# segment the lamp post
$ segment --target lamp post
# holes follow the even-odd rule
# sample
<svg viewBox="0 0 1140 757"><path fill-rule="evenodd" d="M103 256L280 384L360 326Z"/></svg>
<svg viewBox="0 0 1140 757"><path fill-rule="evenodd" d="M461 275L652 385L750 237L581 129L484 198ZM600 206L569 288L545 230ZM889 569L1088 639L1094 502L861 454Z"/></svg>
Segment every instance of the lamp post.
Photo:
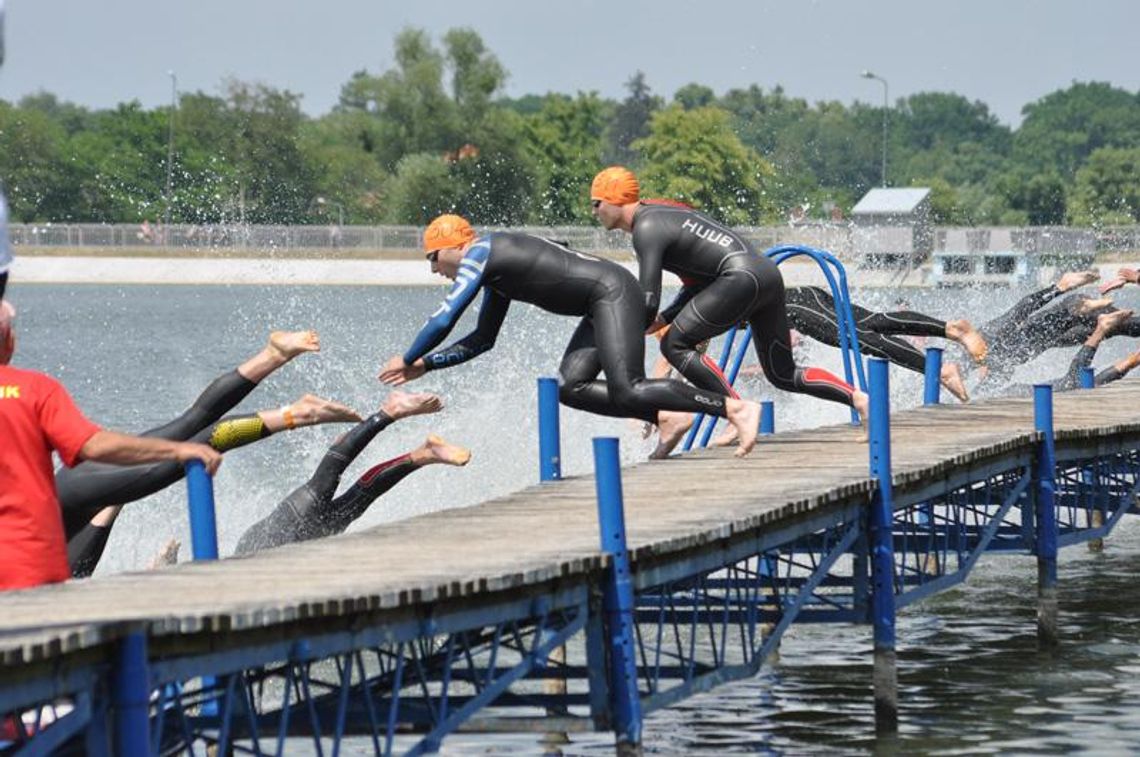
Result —
<svg viewBox="0 0 1140 757"><path fill-rule="evenodd" d="M882 149L881 183L883 187L887 187L887 153L888 119L889 102L888 91L888 81L868 70L864 70L860 73L862 78L877 80L883 85L884 92L883 97L883 126Z"/></svg>
<svg viewBox="0 0 1140 757"><path fill-rule="evenodd" d="M172 195L172 179L174 144L174 117L177 106L177 84L176 73L172 70L168 70L168 75L171 80L171 106L168 123L168 148L166 172L164 225L163 232L168 238L171 215Z"/></svg>
<svg viewBox="0 0 1140 757"><path fill-rule="evenodd" d="M328 199L322 196L315 197L316 204L320 206L332 205L336 207L338 214L338 223L337 225L342 227L344 224L344 210L343 205L338 202Z"/></svg>

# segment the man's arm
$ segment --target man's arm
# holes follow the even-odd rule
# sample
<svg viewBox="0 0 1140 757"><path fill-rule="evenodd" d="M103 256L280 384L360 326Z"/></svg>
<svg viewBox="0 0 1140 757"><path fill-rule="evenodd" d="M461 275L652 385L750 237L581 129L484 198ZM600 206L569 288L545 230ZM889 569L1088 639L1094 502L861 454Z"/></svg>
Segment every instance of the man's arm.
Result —
<svg viewBox="0 0 1140 757"><path fill-rule="evenodd" d="M491 349L494 345L503 323L511 301L502 295L492 290L486 290L482 304L476 329L468 335L445 349L423 356L424 370L432 370L461 364Z"/></svg>
<svg viewBox="0 0 1140 757"><path fill-rule="evenodd" d="M219 468L222 459L222 455L207 445L188 442L176 442L156 438L131 436L111 431L100 430L90 437L79 450L79 459L122 465L169 461L186 462L193 460L200 460L211 475Z"/></svg>
<svg viewBox="0 0 1140 757"><path fill-rule="evenodd" d="M429 318L403 357L405 364L411 365L441 343L458 322L463 313L471 303L481 286L483 273L490 250L490 240L476 243L466 254L460 264L457 276L451 290L441 305Z"/></svg>
<svg viewBox="0 0 1140 757"><path fill-rule="evenodd" d="M643 221L641 226L635 227L632 236L632 244L638 259L639 271L639 282L644 294L646 313L645 327L651 325L657 319L661 296L663 264L665 248L665 240L661 238L661 231L651 218Z"/></svg>

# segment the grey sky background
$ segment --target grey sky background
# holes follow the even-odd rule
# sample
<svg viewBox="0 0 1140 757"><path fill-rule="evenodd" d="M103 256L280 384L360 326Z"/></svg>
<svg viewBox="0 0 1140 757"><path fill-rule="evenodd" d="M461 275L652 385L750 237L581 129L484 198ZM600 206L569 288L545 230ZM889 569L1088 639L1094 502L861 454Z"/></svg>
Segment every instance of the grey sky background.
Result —
<svg viewBox="0 0 1140 757"><path fill-rule="evenodd" d="M0 74L0 98L13 101L42 89L88 107L105 108L135 98L148 108L170 102L169 70L176 72L179 90L218 94L226 77L259 82L303 94L302 106L311 116L328 112L353 71L381 72L391 66L394 34L409 24L429 30L437 41L449 27L472 26L510 72L507 94L590 91L620 99L624 82L640 68L655 93L669 97L683 84L699 81L718 92L755 83L767 91L781 84L789 95L815 102L823 100L882 102L881 84L858 77L867 68L888 80L891 100L921 91L951 91L986 103L1002 122L1017 126L1022 106L1075 81L1106 81L1134 92L1140 89L1140 0L965 0L940 2L924 0L760 0L733 2L542 0L406 0L400 3L358 0L7 0L7 56Z"/></svg>

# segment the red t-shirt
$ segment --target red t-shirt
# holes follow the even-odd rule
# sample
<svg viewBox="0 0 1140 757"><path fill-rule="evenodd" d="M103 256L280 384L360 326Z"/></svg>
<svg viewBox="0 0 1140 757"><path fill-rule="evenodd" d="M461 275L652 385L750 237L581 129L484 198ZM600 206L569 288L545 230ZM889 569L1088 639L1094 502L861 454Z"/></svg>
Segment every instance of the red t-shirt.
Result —
<svg viewBox="0 0 1140 757"><path fill-rule="evenodd" d="M0 365L0 591L66 580L70 575L66 553L66 540L53 475L52 449L57 452L67 466L76 464L80 449L100 429L80 412L65 389L57 380L40 373Z"/></svg>

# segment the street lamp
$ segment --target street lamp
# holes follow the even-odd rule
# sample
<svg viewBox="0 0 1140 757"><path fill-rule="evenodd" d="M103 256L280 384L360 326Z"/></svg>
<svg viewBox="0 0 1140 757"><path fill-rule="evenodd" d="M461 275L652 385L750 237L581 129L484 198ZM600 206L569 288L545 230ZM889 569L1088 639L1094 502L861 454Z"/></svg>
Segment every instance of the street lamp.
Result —
<svg viewBox="0 0 1140 757"><path fill-rule="evenodd" d="M320 206L332 205L336 207L338 212L338 226L344 226L344 208L340 203L326 198L322 196L315 197L316 204Z"/></svg>
<svg viewBox="0 0 1140 757"><path fill-rule="evenodd" d="M882 155L881 182L883 187L887 187L887 147L888 125L888 108L889 110L888 85L887 80L875 74L868 70L863 70L860 74L862 78L877 80L882 84L884 89L883 100L883 122Z"/></svg>
<svg viewBox="0 0 1140 757"><path fill-rule="evenodd" d="M169 69L167 73L171 80L171 107L168 122L168 148L166 172L164 234L168 235L171 215L172 195L172 177L174 146L174 117L177 104L177 80L174 70Z"/></svg>

